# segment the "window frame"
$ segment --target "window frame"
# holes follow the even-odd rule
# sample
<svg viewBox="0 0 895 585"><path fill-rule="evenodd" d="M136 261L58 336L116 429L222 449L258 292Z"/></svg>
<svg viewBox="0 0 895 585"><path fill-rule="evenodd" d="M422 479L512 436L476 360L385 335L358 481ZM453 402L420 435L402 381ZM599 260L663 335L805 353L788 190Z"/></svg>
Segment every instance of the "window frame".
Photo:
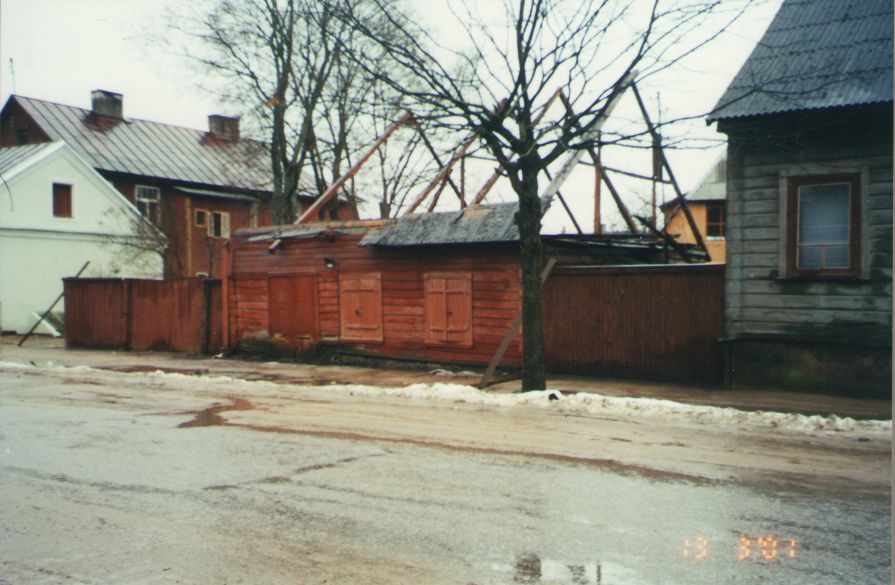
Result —
<svg viewBox="0 0 895 585"><path fill-rule="evenodd" d="M726 226L727 228L726 215L727 207L726 202L719 202L717 203L710 203L706 204L705 219L705 232L706 238L719 240L726 239ZM711 222L709 216L710 210L720 208L721 212L720 222ZM720 235L713 235L709 234L710 226L715 225L720 227Z"/></svg>
<svg viewBox="0 0 895 585"><path fill-rule="evenodd" d="M142 215L157 225L161 223L161 190L158 186L136 184L134 187L134 201L135 205ZM141 190L151 191L154 192L154 198L148 198L145 193L141 193ZM149 204L147 211L150 213L144 213L141 204Z"/></svg>
<svg viewBox="0 0 895 585"><path fill-rule="evenodd" d="M787 177L786 186L786 277L791 278L829 277L834 278L854 278L860 276L862 268L862 224L861 209L862 205L861 174L857 172L849 173L801 175ZM847 184L849 188L849 216L848 225L849 229L848 246L849 267L845 268L802 268L798 265L799 235L799 191L800 187L830 185Z"/></svg>
<svg viewBox="0 0 895 585"><path fill-rule="evenodd" d="M66 183L58 183L54 182L52 185L52 217L60 219L73 219L73 185Z"/></svg>
<svg viewBox="0 0 895 585"><path fill-rule="evenodd" d="M196 209L194 215L194 226L199 227L207 228L208 222L208 218L209 212L204 209ZM202 218L202 222L198 221L201 213Z"/></svg>
<svg viewBox="0 0 895 585"><path fill-rule="evenodd" d="M206 210L206 220L208 237L215 238L228 239L230 236L230 212L220 211ZM215 217L219 217L220 227L220 234L215 234Z"/></svg>

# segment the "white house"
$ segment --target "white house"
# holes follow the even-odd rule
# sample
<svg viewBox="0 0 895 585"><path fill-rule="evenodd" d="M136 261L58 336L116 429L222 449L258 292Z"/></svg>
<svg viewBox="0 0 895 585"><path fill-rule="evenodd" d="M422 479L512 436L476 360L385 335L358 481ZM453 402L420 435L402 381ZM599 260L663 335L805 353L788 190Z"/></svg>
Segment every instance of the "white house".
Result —
<svg viewBox="0 0 895 585"><path fill-rule="evenodd" d="M143 218L132 204L64 142L40 144L0 148L0 330L23 333L29 329L63 290L62 278L73 276L89 261L83 276L160 278L162 274L162 259L160 254L145 249L150 236L157 233ZM54 310L61 311L62 303Z"/></svg>

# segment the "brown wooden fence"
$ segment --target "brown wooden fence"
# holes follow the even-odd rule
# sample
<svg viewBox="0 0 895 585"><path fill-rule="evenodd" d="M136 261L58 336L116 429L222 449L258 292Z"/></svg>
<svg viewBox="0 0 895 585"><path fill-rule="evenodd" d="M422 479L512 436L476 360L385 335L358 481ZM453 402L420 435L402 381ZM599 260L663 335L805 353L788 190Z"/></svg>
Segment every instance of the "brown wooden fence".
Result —
<svg viewBox="0 0 895 585"><path fill-rule="evenodd" d="M724 313L724 265L601 267L556 267L544 286L545 357L548 371L721 384L723 373L723 358L719 340L723 333Z"/></svg>
<svg viewBox="0 0 895 585"><path fill-rule="evenodd" d="M220 281L195 278L170 280L104 279L65 279L65 344L70 347L97 347L142 350L168 350L206 353L219 351L222 346L222 298Z"/></svg>

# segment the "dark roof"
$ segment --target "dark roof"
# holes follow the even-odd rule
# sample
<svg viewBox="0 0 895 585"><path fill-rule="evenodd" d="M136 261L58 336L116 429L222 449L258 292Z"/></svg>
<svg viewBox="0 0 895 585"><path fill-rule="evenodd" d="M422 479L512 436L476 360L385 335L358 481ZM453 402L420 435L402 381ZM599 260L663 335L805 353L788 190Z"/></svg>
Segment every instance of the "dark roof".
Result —
<svg viewBox="0 0 895 585"><path fill-rule="evenodd" d="M271 191L271 181L268 148L265 143L248 139L230 140L210 135L204 131L155 122L129 118L120 120L92 115L90 110L19 96L12 96L9 100L15 100L53 141L64 140L92 166L99 170L233 189L259 191Z"/></svg>
<svg viewBox="0 0 895 585"><path fill-rule="evenodd" d="M35 154L42 151L57 146L52 143L35 144L9 147L0 148L0 174L5 173L21 162L27 160Z"/></svg>
<svg viewBox="0 0 895 585"><path fill-rule="evenodd" d="M766 32L709 116L709 121L801 110L891 102L893 98L893 0L785 0Z"/></svg>
<svg viewBox="0 0 895 585"><path fill-rule="evenodd" d="M518 209L518 202L500 204L471 206L459 211L409 215L400 218L392 224L369 231L360 242L361 247L371 245L388 247L454 244L517 242L519 238L518 229L514 221L514 216ZM551 198L542 199L542 214L549 208Z"/></svg>

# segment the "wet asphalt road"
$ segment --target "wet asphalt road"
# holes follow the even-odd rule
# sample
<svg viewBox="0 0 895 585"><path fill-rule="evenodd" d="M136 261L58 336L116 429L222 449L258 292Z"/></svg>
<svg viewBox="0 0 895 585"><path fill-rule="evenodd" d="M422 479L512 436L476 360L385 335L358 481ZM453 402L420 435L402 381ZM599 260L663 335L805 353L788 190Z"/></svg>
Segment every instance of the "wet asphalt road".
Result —
<svg viewBox="0 0 895 585"><path fill-rule="evenodd" d="M414 445L413 441L382 441L225 424L240 414L238 400L223 408L200 391L130 374L54 373L3 370L0 377L0 583L485 583L718 584L881 584L890 582L890 490L856 481L854 485L816 482L809 472L773 481L756 477L735 480L651 472L642 468L596 465L545 457ZM301 396L310 409L315 399Z"/></svg>

